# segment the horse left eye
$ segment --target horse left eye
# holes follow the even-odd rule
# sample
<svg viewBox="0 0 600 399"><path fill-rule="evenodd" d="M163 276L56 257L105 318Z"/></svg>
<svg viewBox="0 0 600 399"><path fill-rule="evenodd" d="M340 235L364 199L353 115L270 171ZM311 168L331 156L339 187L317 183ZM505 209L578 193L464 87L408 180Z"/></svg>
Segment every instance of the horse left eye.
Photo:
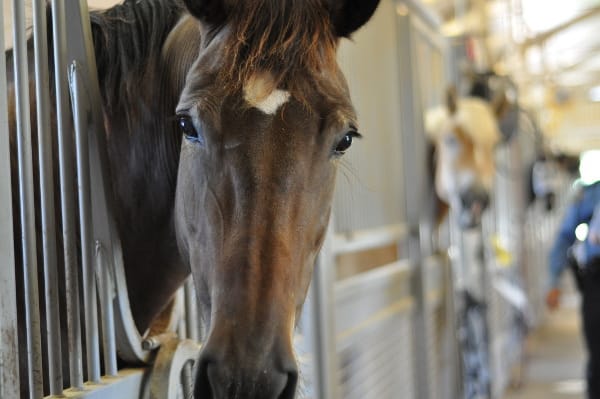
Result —
<svg viewBox="0 0 600 399"><path fill-rule="evenodd" d="M198 132L194 125L192 119L188 116L178 116L178 124L179 128L185 137L189 140L194 142L198 142L202 144L204 143L204 139Z"/></svg>
<svg viewBox="0 0 600 399"><path fill-rule="evenodd" d="M351 147L353 140L354 137L361 137L359 133L354 131L349 131L351 132L346 133L340 142L336 145L335 150L334 150L337 155L342 155Z"/></svg>

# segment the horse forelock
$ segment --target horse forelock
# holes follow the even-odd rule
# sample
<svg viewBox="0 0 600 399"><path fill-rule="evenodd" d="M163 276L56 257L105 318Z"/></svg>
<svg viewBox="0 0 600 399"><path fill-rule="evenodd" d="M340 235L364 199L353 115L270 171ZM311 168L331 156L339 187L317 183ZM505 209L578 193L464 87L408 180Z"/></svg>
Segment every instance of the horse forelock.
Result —
<svg viewBox="0 0 600 399"><path fill-rule="evenodd" d="M321 0L247 0L237 3L230 12L226 24L229 32L224 41L219 79L227 93L239 92L257 74L266 72L270 74L276 88L286 90L298 98L304 98L303 94L307 89L301 76L315 77L336 71L336 52L337 42L328 11Z"/></svg>

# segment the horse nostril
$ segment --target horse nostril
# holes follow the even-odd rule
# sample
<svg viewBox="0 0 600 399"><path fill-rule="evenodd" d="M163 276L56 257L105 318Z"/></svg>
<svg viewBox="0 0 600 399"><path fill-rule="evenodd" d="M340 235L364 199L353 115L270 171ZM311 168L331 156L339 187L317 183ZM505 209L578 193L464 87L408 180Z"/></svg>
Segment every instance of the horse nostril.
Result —
<svg viewBox="0 0 600 399"><path fill-rule="evenodd" d="M287 381L285 386L283 390L277 399L293 399L295 396L298 379L298 371L295 369L287 373Z"/></svg>

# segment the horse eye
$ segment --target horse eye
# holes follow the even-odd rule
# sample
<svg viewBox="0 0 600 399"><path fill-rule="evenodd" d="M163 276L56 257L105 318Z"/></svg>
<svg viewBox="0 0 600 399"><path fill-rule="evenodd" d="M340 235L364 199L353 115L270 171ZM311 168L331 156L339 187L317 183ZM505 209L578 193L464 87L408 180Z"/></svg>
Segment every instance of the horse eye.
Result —
<svg viewBox="0 0 600 399"><path fill-rule="evenodd" d="M346 133L342 139L340 140L336 146L334 151L336 155L342 155L351 147L353 140L354 137L361 137L361 136L358 132L354 131L349 131L351 132Z"/></svg>
<svg viewBox="0 0 600 399"><path fill-rule="evenodd" d="M182 133L187 139L191 141L196 142L203 144L205 139L201 136L198 132L192 120L189 116L185 115L179 115L178 118L178 124L179 128Z"/></svg>

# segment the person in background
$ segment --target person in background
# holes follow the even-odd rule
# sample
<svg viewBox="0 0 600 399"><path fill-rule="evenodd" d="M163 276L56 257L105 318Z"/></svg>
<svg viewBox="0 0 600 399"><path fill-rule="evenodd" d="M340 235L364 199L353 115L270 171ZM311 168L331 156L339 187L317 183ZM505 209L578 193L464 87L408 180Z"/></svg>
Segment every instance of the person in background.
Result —
<svg viewBox="0 0 600 399"><path fill-rule="evenodd" d="M533 193L536 198L541 198L544 202L545 209L549 212L553 210L555 205L555 194L560 183L557 178L558 174L558 165L554 160L549 158L545 155L541 155L533 164L531 180Z"/></svg>
<svg viewBox="0 0 600 399"><path fill-rule="evenodd" d="M600 182L579 188L576 196L566 210L565 215L549 255L550 288L547 294L546 301L550 311L558 307L560 296L559 281L564 269L570 265L573 267L578 285L582 295L582 317L585 340L588 352L587 381L589 399L600 399ZM577 240L575 233L576 227L583 223L588 223L588 234L584 241L574 246Z"/></svg>

